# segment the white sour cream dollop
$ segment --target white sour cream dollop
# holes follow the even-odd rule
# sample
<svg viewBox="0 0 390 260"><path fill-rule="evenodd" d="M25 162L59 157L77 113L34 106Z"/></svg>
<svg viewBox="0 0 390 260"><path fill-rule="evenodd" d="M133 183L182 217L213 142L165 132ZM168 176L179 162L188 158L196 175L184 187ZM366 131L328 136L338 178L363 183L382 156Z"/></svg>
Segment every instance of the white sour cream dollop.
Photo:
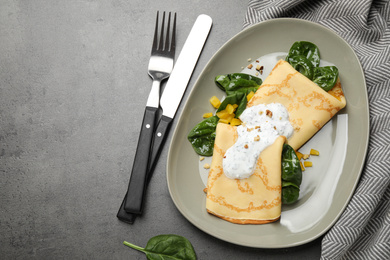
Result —
<svg viewBox="0 0 390 260"><path fill-rule="evenodd" d="M228 149L223 159L223 167L225 175L229 178L234 179L244 179L250 177L254 172L257 160L261 152L275 141L278 136L284 136L288 138L291 136L294 130L289 120L289 115L287 110L281 103L272 103L270 104L261 104L246 108L240 117L243 124L237 127L238 138L233 146Z"/></svg>

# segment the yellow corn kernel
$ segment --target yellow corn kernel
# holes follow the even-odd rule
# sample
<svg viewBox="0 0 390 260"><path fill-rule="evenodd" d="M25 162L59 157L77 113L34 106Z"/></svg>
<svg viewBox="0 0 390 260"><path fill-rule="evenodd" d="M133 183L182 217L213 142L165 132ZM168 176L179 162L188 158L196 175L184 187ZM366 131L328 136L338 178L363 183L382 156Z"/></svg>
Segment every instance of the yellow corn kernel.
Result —
<svg viewBox="0 0 390 260"><path fill-rule="evenodd" d="M229 114L235 113L234 112L235 110L233 106L234 105L228 104L225 109Z"/></svg>
<svg viewBox="0 0 390 260"><path fill-rule="evenodd" d="M254 96L254 92L252 90L247 96L247 101L248 101Z"/></svg>
<svg viewBox="0 0 390 260"><path fill-rule="evenodd" d="M240 119L234 118L230 121L230 125L235 126L241 125L241 123L242 123Z"/></svg>
<svg viewBox="0 0 390 260"><path fill-rule="evenodd" d="M226 119L220 119L219 122L222 123L229 124L230 121Z"/></svg>
<svg viewBox="0 0 390 260"><path fill-rule="evenodd" d="M298 160L301 160L303 156L303 154L298 151L296 151L296 154L298 158Z"/></svg>
<svg viewBox="0 0 390 260"><path fill-rule="evenodd" d="M300 162L300 166L302 171L305 171L305 169L301 161Z"/></svg>
<svg viewBox="0 0 390 260"><path fill-rule="evenodd" d="M311 149L310 151L310 155L320 156L319 155L319 151L315 150L316 149Z"/></svg>
<svg viewBox="0 0 390 260"><path fill-rule="evenodd" d="M234 112L233 114L229 114L229 116L224 119L227 119L230 123L231 121L235 116Z"/></svg>
<svg viewBox="0 0 390 260"><path fill-rule="evenodd" d="M312 162L310 161L305 161L304 163L304 167L312 167Z"/></svg>
<svg viewBox="0 0 390 260"><path fill-rule="evenodd" d="M235 117L235 114L234 113L230 114L229 115L228 111L224 110L220 110L222 111L216 113L217 116L221 119L226 119L230 121L231 119Z"/></svg>
<svg viewBox="0 0 390 260"><path fill-rule="evenodd" d="M209 101L210 101L210 102L214 108L218 109L221 103L219 99L215 96L211 97Z"/></svg>
<svg viewBox="0 0 390 260"><path fill-rule="evenodd" d="M222 110L216 113L216 114L220 119L224 119L228 118L230 114L225 110Z"/></svg>
<svg viewBox="0 0 390 260"><path fill-rule="evenodd" d="M209 118L213 116L213 114L211 113L204 113L203 116L203 118Z"/></svg>

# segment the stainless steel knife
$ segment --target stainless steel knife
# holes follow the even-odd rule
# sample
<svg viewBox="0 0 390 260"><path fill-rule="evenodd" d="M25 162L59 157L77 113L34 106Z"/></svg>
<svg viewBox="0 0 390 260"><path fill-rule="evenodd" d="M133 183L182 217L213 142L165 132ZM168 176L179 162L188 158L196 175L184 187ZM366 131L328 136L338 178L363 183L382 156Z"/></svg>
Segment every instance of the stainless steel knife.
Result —
<svg viewBox="0 0 390 260"><path fill-rule="evenodd" d="M162 109L162 115L154 133L154 138L152 146L148 173L143 181L131 186L135 187L128 191L117 215L118 218L131 224L135 218L134 214L142 214L144 196L147 185L151 177L164 143L169 132L170 127L192 74L194 68L197 62L212 25L212 19L208 16L203 14L198 16L183 47L172 72L162 94L160 101L160 105Z"/></svg>

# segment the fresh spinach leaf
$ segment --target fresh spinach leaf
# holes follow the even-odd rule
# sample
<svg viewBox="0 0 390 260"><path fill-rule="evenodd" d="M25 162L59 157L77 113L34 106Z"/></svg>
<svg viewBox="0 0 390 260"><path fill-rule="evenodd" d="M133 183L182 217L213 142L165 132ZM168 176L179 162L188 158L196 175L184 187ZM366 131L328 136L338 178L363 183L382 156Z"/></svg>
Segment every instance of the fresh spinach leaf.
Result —
<svg viewBox="0 0 390 260"><path fill-rule="evenodd" d="M313 79L314 68L312 64L307 58L302 55L297 55L293 56L289 56L288 61L295 70L296 70L311 80Z"/></svg>
<svg viewBox="0 0 390 260"><path fill-rule="evenodd" d="M320 86L323 90L328 91L332 89L336 83L338 78L339 73L337 67L333 66L327 66L323 67L319 67L314 69L313 78L313 82Z"/></svg>
<svg viewBox="0 0 390 260"><path fill-rule="evenodd" d="M203 156L212 156L213 152L214 143L216 134L216 127L219 120L218 116L214 116L205 119L196 125L190 132L187 137L192 146L196 153Z"/></svg>
<svg viewBox="0 0 390 260"><path fill-rule="evenodd" d="M255 92L262 83L262 80L259 78L248 74L242 73L232 73L234 74L229 74L216 76L215 81L216 85L221 89L225 91L228 95L234 94L238 92L248 94L252 91Z"/></svg>
<svg viewBox="0 0 390 260"><path fill-rule="evenodd" d="M151 238L148 242L145 248L140 247L126 241L122 242L127 246L142 252L146 254L148 260L197 260L196 254L194 250L192 245L189 240L181 236L169 234L167 235L159 235Z"/></svg>
<svg viewBox="0 0 390 260"><path fill-rule="evenodd" d="M216 127L218 123L219 119L217 116L213 116L205 119L196 125L190 132L187 137L193 148L197 154L204 156L212 156L216 133ZM238 106L234 115L238 118L245 109L247 104L246 93L237 92L228 96L224 99L216 112L219 112L225 109L228 104L237 104Z"/></svg>
<svg viewBox="0 0 390 260"><path fill-rule="evenodd" d="M284 144L282 152L282 203L289 204L293 203L298 199L299 195L299 187L302 181L302 172L299 160L293 148L287 144Z"/></svg>
<svg viewBox="0 0 390 260"><path fill-rule="evenodd" d="M320 87L326 91L328 91L332 89L336 83L338 78L338 70L336 66L331 66L319 67L320 61L320 56L318 47L314 44L310 42L302 41L296 41L291 47L288 54L285 59L288 62L298 71L310 79Z"/></svg>
<svg viewBox="0 0 390 260"><path fill-rule="evenodd" d="M216 112L219 112L225 109L228 104L234 105L232 104L237 104L238 106L235 113L235 117L238 118L245 109L247 104L247 94L245 93L238 92L236 93L231 94L224 99L219 107Z"/></svg>
<svg viewBox="0 0 390 260"><path fill-rule="evenodd" d="M290 57L299 56L303 56L307 59L312 63L313 67L319 67L320 61L320 55L318 47L314 44L310 42L304 41L297 41L292 45L286 58L286 61L290 62L289 61Z"/></svg>
<svg viewBox="0 0 390 260"><path fill-rule="evenodd" d="M226 92L227 96L223 101L216 112L219 112L225 109L228 104L237 104L238 106L235 112L235 117L238 118L245 109L247 102L247 94L251 92L251 91L256 92L256 91L262 83L262 79L243 73L232 73L234 74L220 75L215 78L215 82L217 86ZM202 121L193 128L188 135L188 139L196 153L203 156L212 156L214 144L216 126L219 120L218 116L213 116Z"/></svg>
<svg viewBox="0 0 390 260"><path fill-rule="evenodd" d="M285 181L291 182L295 184L299 187L301 183L302 179L302 171L300 165L299 159L294 150L290 145L286 144L284 144L282 154L282 179Z"/></svg>
<svg viewBox="0 0 390 260"><path fill-rule="evenodd" d="M290 182L288 182L282 181L282 204L291 204L297 201L299 197L299 192L300 190L298 186Z"/></svg>

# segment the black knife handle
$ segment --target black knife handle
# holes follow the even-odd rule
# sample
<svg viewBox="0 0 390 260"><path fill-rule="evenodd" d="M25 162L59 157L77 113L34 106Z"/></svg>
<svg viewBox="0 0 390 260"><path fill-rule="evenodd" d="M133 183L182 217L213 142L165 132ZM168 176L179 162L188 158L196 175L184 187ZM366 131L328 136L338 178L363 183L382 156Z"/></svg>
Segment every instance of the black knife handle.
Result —
<svg viewBox="0 0 390 260"><path fill-rule="evenodd" d="M125 212L131 213L142 214L142 202L144 195L146 187L147 175L149 167L149 160L154 130L155 120L157 112L157 108L151 107L146 107L137 146L135 157L129 183L128 189L124 206Z"/></svg>
<svg viewBox="0 0 390 260"><path fill-rule="evenodd" d="M151 157L148 175L148 176L149 181L153 173L164 144L168 135L170 127L172 123L173 119L163 115L160 120L156 128L154 136L152 148L151 153Z"/></svg>
<svg viewBox="0 0 390 260"><path fill-rule="evenodd" d="M165 116L162 116L161 120L160 120L156 129L153 143L153 147L151 153L148 175L147 176L147 186L150 181L152 176L160 154L162 150L163 145L167 137L173 119ZM124 198L120 207L117 214L117 218L122 221L131 224L133 224L138 214L134 214L126 212L124 206L128 194L126 194L125 198ZM144 206L141 205L141 212Z"/></svg>
<svg viewBox="0 0 390 260"><path fill-rule="evenodd" d="M117 214L117 218L122 221L129 224L133 224L137 216L137 214L129 213L126 212L124 208L124 205L126 201L127 193L126 194L122 202Z"/></svg>

